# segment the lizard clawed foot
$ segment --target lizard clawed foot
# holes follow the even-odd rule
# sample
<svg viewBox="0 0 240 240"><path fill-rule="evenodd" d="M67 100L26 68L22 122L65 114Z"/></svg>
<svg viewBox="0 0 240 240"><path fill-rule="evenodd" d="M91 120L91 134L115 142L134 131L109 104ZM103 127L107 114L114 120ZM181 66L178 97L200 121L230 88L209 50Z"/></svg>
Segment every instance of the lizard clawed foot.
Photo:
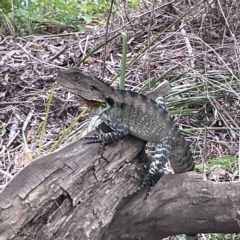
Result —
<svg viewBox="0 0 240 240"><path fill-rule="evenodd" d="M104 152L105 148L106 144L107 145L104 141L104 138L100 135L102 134L98 134L96 133L92 136L88 136L84 137L84 140L88 140L86 142L86 144L96 143L100 143L100 146L98 150L99 151L97 152L102 154Z"/></svg>
<svg viewBox="0 0 240 240"><path fill-rule="evenodd" d="M84 139L89 141L85 142L87 143L100 143L102 141L100 136L98 136L100 135L96 133L92 136L85 136Z"/></svg>
<svg viewBox="0 0 240 240"><path fill-rule="evenodd" d="M140 190L146 186L150 187L149 188L147 192L147 194L145 198L143 199L145 200L149 197L152 187L157 183L164 174L164 170L157 172L159 173L152 174L148 172L141 180L140 184L139 185L134 191L129 193L126 197L130 195L132 195L136 193ZM147 168L145 164L143 167L143 169L140 169L140 170L145 172Z"/></svg>
<svg viewBox="0 0 240 240"><path fill-rule="evenodd" d="M132 195L136 193L148 184L145 182L144 182L140 184L135 190L131 192L127 195L125 197L131 196Z"/></svg>
<svg viewBox="0 0 240 240"><path fill-rule="evenodd" d="M86 143L90 144L91 143L100 143L99 153L102 153L104 150L105 146L118 141L118 140L122 139L123 136L122 135L120 132L110 132L106 133L100 132L101 133L96 133L92 136L87 136L83 138L88 141Z"/></svg>
<svg viewBox="0 0 240 240"><path fill-rule="evenodd" d="M105 148L105 147L107 144L102 134L95 133L93 136L87 136L82 139L86 140L86 144L96 143L100 143L99 150L98 148L98 153L100 154L102 159L106 161L108 164L109 162L103 155Z"/></svg>
<svg viewBox="0 0 240 240"><path fill-rule="evenodd" d="M147 179L143 179L141 182L141 184L132 192L131 192L127 195L125 197L131 196L131 195L135 194L146 186L148 186L148 190L146 196L144 197L144 201L145 200L149 197L151 190L153 186L150 186L148 183Z"/></svg>

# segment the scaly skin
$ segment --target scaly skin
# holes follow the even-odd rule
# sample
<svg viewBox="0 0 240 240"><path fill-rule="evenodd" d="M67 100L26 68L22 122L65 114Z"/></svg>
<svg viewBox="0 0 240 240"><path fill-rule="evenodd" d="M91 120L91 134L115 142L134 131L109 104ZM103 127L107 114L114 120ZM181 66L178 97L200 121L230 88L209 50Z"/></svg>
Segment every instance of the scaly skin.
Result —
<svg viewBox="0 0 240 240"><path fill-rule="evenodd" d="M128 133L138 138L154 143L157 151L152 162L149 167L149 172L142 181L141 185L148 185L152 186L160 179L163 174L163 167L168 157L175 173L180 173L193 170L194 166L191 152L189 147L183 136L180 133L177 126L172 119L165 107L164 102L159 104L144 95L129 91L121 90L116 90L89 73L84 72L76 68L72 68L67 70L58 72L57 81L69 91L74 93L80 97L91 109L94 114L98 115L102 121L115 131L108 133L100 133L88 138L89 142L99 142L101 145L101 152L105 145L115 142L127 135Z"/></svg>

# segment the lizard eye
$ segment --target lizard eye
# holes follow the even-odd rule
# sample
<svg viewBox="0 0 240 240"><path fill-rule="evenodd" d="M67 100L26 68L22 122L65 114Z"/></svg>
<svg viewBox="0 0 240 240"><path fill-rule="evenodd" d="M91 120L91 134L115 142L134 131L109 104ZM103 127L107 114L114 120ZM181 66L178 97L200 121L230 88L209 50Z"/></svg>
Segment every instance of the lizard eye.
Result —
<svg viewBox="0 0 240 240"><path fill-rule="evenodd" d="M79 75L77 74L75 75L73 75L73 79L76 80L80 79L79 78Z"/></svg>

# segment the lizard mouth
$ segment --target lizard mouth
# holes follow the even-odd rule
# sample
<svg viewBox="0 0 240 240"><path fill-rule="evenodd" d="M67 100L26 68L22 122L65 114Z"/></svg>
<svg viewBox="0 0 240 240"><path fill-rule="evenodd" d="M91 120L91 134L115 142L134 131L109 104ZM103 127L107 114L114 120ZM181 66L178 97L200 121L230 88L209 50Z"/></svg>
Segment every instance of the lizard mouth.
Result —
<svg viewBox="0 0 240 240"><path fill-rule="evenodd" d="M106 105L102 102L93 100L89 100L83 97L78 95L80 99L84 100L82 101L86 103L88 107L93 108L97 108L101 106Z"/></svg>
<svg viewBox="0 0 240 240"><path fill-rule="evenodd" d="M58 82L64 87L68 89L68 91L72 93L77 95L80 99L90 107L92 108L96 108L100 106L103 106L104 104L104 102L97 100L90 100L84 97L79 94L79 91L76 90L76 86L72 81L71 84L66 84L66 81L64 81L64 77L60 76L58 78ZM84 90L81 92L84 93Z"/></svg>
<svg viewBox="0 0 240 240"><path fill-rule="evenodd" d="M72 93L77 95L83 102L87 104L88 107L93 108L99 108L100 106L104 106L106 105L105 101L102 100L95 97L96 96L91 96L91 95L87 90L82 87L83 88L79 88L79 87L75 82L70 79L70 80L60 72L58 74L57 81L64 87L68 89L68 91ZM88 87L87 85L86 88Z"/></svg>

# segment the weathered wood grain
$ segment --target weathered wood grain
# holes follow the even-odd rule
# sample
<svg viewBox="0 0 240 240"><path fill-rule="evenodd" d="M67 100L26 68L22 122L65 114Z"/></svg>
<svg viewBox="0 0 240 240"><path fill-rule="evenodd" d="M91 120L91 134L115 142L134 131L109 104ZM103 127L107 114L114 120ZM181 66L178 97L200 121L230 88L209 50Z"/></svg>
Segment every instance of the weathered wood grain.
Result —
<svg viewBox="0 0 240 240"><path fill-rule="evenodd" d="M79 140L55 152L34 161L17 174L0 195L0 240L13 239L55 239L93 240L128 239L149 239L153 240L180 233L217 232L239 232L240 183L216 183L202 180L200 176L193 172L163 176L162 180L153 188L149 198L144 200L147 189L142 189L138 194L125 198L126 195L138 186L138 181L131 175L136 173L136 168L139 164L138 155L146 143L131 136L106 148L104 156L108 161L101 159L98 153L98 144L85 144Z"/></svg>

